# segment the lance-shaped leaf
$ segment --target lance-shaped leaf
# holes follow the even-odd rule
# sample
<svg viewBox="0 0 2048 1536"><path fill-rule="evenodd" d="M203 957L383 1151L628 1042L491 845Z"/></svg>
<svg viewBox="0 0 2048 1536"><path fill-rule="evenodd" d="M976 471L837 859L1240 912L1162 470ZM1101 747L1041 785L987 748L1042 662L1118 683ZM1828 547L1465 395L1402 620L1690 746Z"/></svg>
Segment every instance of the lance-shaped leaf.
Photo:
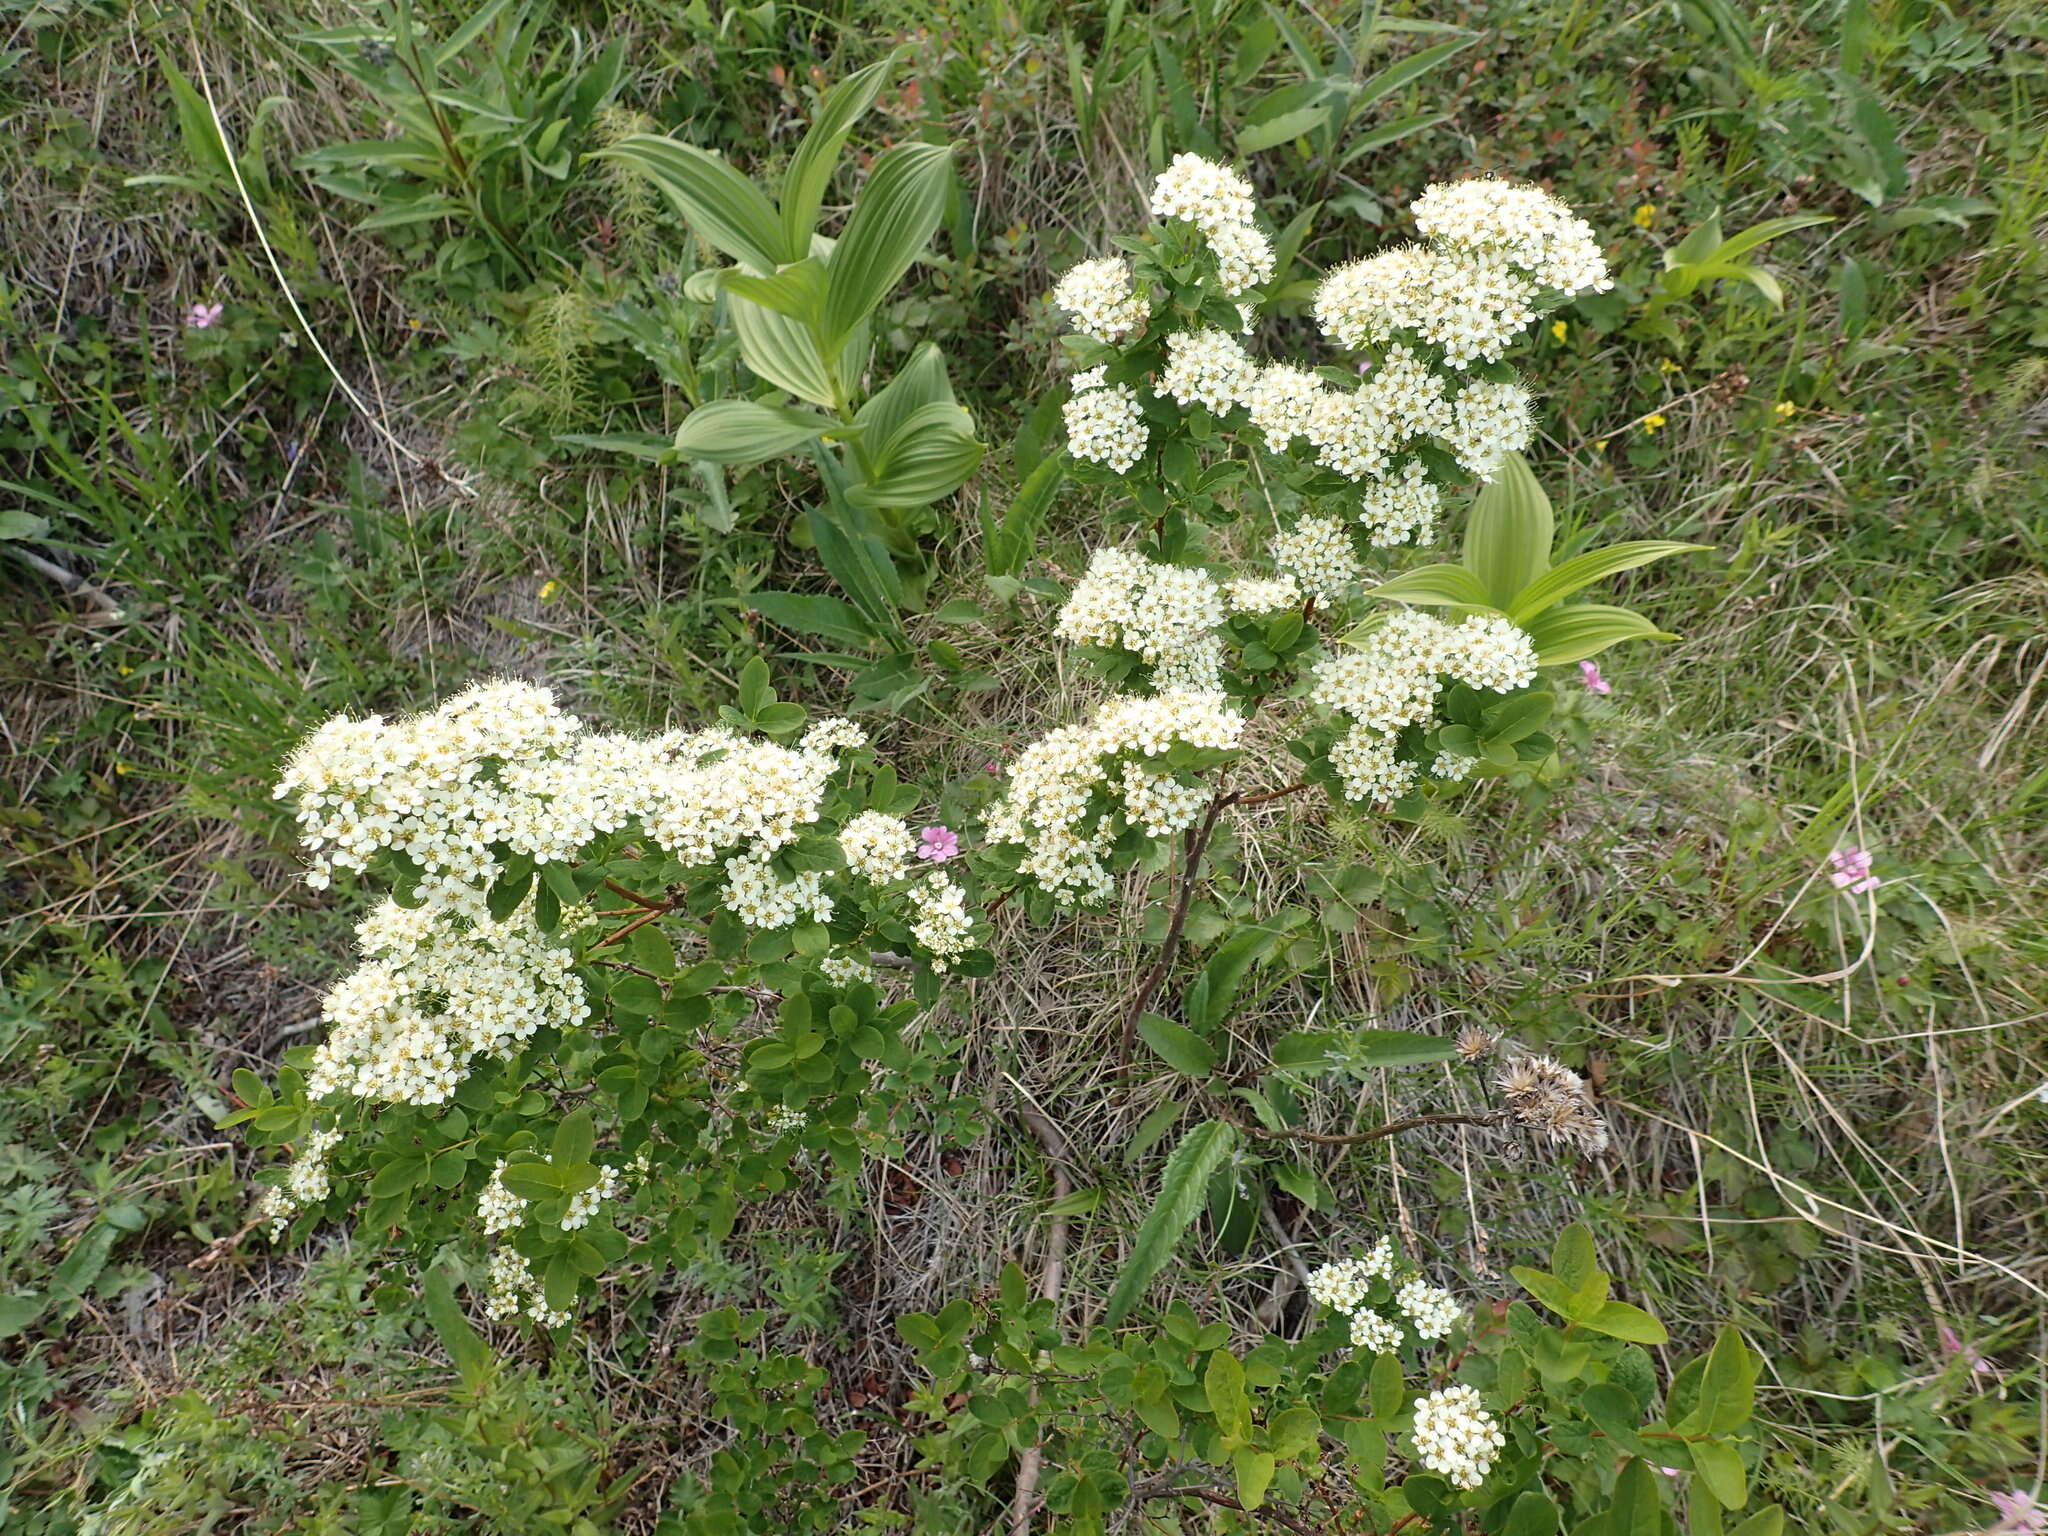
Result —
<svg viewBox="0 0 2048 1536"><path fill-rule="evenodd" d="M875 309L928 244L941 219L951 174L949 147L910 143L896 146L879 156L834 247L830 263L823 340L827 350L841 345L859 323Z"/></svg>
<svg viewBox="0 0 2048 1536"><path fill-rule="evenodd" d="M1446 606L1488 609L1494 606L1488 589L1474 572L1463 565L1433 564L1403 573L1369 590L1368 596L1426 606Z"/></svg>
<svg viewBox="0 0 2048 1536"><path fill-rule="evenodd" d="M1708 550L1711 546L1660 540L1629 541L1587 551L1566 560L1547 571L1516 595L1508 616L1520 625L1589 585L1616 574L1678 554Z"/></svg>
<svg viewBox="0 0 2048 1536"><path fill-rule="evenodd" d="M847 498L857 505L872 507L921 507L960 487L984 457L984 446L973 437L970 416L958 406L936 403L915 413L878 454L871 479L848 486Z"/></svg>
<svg viewBox="0 0 2048 1536"><path fill-rule="evenodd" d="M825 262L814 256L784 266L768 276L733 270L722 272L720 286L728 294L734 294L812 329L816 327L821 316L826 289Z"/></svg>
<svg viewBox="0 0 2048 1536"><path fill-rule="evenodd" d="M1677 636L1660 630L1642 615L1615 606L1589 603L1558 606L1532 620L1525 628L1538 652L1539 666L1559 665L1590 658L1625 640L1638 638L1670 640Z"/></svg>
<svg viewBox="0 0 2048 1536"><path fill-rule="evenodd" d="M1108 1302L1105 1320L1112 1327L1119 1326L1171 1258L1188 1226L1201 1209L1210 1178L1228 1157L1235 1143L1235 1131L1226 1121L1207 1121L1191 1130L1175 1149L1163 1172L1158 1199L1134 1238L1131 1254Z"/></svg>
<svg viewBox="0 0 2048 1536"><path fill-rule="evenodd" d="M811 329L805 324L739 295L727 294L728 310L739 338L742 359L755 374L803 400L831 409L835 404L832 380Z"/></svg>
<svg viewBox="0 0 2048 1536"><path fill-rule="evenodd" d="M635 134L595 153L598 157L619 159L643 172L672 201L693 230L719 250L760 275L774 273L784 247L780 222L767 198L726 161L695 146L660 135Z"/></svg>
<svg viewBox="0 0 2048 1536"><path fill-rule="evenodd" d="M792 452L827 432L844 433L847 429L814 412L750 401L719 401L702 406L686 417L676 436L676 449L682 457L722 464L751 464Z"/></svg>
<svg viewBox="0 0 2048 1536"><path fill-rule="evenodd" d="M810 130L790 161L781 192L780 219L786 260L797 260L808 253L823 197L842 149L854 123L867 111L886 82L894 57L877 61L840 82L824 95Z"/></svg>
<svg viewBox="0 0 2048 1536"><path fill-rule="evenodd" d="M1521 453L1508 453L1494 478L1474 500L1465 532L1463 562L1489 596L1493 606L1505 611L1520 593L1548 569L1555 525L1550 501Z"/></svg>

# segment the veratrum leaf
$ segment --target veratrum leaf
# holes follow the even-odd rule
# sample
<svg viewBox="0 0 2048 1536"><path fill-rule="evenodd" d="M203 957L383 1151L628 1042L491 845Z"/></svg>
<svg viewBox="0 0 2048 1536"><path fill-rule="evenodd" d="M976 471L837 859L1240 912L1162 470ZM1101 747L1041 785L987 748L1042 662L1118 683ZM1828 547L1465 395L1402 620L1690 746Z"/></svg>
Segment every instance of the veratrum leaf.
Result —
<svg viewBox="0 0 2048 1536"><path fill-rule="evenodd" d="M1589 603L1555 607L1532 621L1525 627L1537 651L1540 666L1554 666L1592 657L1625 640L1640 638L1669 640L1677 637L1661 630L1641 615L1615 606Z"/></svg>
<svg viewBox="0 0 2048 1536"><path fill-rule="evenodd" d="M726 303L738 335L742 359L756 375L810 403L829 408L835 405L832 380L812 331L805 324L735 293L726 294Z"/></svg>
<svg viewBox="0 0 2048 1536"><path fill-rule="evenodd" d="M780 216L786 259L794 261L807 254L824 195L840 153L854 123L867 111L885 84L894 58L884 58L839 82L821 100L816 118L791 160L782 186Z"/></svg>
<svg viewBox="0 0 2048 1536"><path fill-rule="evenodd" d="M959 488L978 466L986 450L972 435L972 420L964 409L949 403L936 402L915 412L877 454L872 478L851 484L847 497L858 505L878 507L916 507L925 505Z"/></svg>
<svg viewBox="0 0 2048 1536"><path fill-rule="evenodd" d="M826 350L837 348L880 303L927 245L941 218L951 176L950 147L907 142L880 155L831 254L823 340Z"/></svg>
<svg viewBox="0 0 2048 1536"><path fill-rule="evenodd" d="M1583 552L1548 570L1518 594L1507 614L1519 626L1571 595L1600 580L1678 554L1708 550L1713 546L1658 540L1645 540L1620 543Z"/></svg>
<svg viewBox="0 0 2048 1536"><path fill-rule="evenodd" d="M813 256L782 267L770 277L729 269L721 273L721 288L809 327L815 327L821 314L826 285L826 269L823 261Z"/></svg>
<svg viewBox="0 0 2048 1536"><path fill-rule="evenodd" d="M1489 590L1472 570L1463 565L1435 564L1406 572L1370 589L1367 596L1425 606L1450 606L1489 609L1495 606Z"/></svg>
<svg viewBox="0 0 2048 1536"><path fill-rule="evenodd" d="M619 159L643 172L672 201L693 230L726 255L763 276L776 272L784 246L781 225L774 208L751 182L720 157L665 136L636 134L594 152L597 157Z"/></svg>
<svg viewBox="0 0 2048 1536"><path fill-rule="evenodd" d="M1158 1199L1134 1238L1132 1252L1108 1302L1105 1321L1112 1327L1118 1327L1172 1256L1187 1228L1203 1205L1209 1180L1236 1144L1234 1128L1224 1121L1207 1121L1190 1130L1171 1154L1163 1172Z"/></svg>
<svg viewBox="0 0 2048 1536"><path fill-rule="evenodd" d="M1548 569L1555 525L1550 501L1521 453L1509 453L1492 481L1474 499L1465 533L1463 564L1474 575L1494 606L1506 612L1519 594Z"/></svg>
<svg viewBox="0 0 2048 1536"><path fill-rule="evenodd" d="M813 412L749 401L726 400L703 405L686 417L676 436L675 447L683 457L724 464L751 464L789 453L825 433L845 430L838 424Z"/></svg>

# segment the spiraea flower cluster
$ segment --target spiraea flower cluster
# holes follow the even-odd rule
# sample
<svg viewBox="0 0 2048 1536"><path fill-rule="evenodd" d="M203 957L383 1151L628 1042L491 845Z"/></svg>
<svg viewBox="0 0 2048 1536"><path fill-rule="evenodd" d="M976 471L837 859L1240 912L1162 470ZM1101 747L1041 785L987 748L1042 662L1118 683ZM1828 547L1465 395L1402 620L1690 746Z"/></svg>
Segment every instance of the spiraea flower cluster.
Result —
<svg viewBox="0 0 2048 1536"><path fill-rule="evenodd" d="M506 1320L524 1312L536 1322L549 1328L569 1322L569 1312L549 1308L541 1278L534 1273L528 1258L511 1247L500 1247L494 1253L489 1265L488 1286L483 1307L486 1316L494 1320Z"/></svg>
<svg viewBox="0 0 2048 1536"><path fill-rule="evenodd" d="M1476 1489L1483 1484L1506 1440L1497 1420L1487 1411L1476 1389L1466 1383L1456 1383L1423 1395L1415 1404L1413 1434L1417 1455L1422 1464L1460 1489Z"/></svg>
<svg viewBox="0 0 2048 1536"><path fill-rule="evenodd" d="M989 842L1017 848L1019 871L1052 896L1068 903L1106 899L1114 887L1107 860L1123 828L1141 824L1152 836L1164 836L1193 824L1209 803L1211 789L1153 764L1176 745L1221 751L1237 748L1245 721L1221 693L1181 689L1150 697L1119 697L1107 702L1088 724L1057 728L1021 752L1010 765L1004 793L986 821Z"/></svg>
<svg viewBox="0 0 2048 1536"><path fill-rule="evenodd" d="M299 1149L298 1154L287 1170L285 1184L266 1188L256 1210L256 1220L267 1224L270 1240L280 1241L290 1221L303 1207L326 1199L331 1187L328 1160L330 1154L343 1138L339 1129L329 1127L310 1130Z"/></svg>
<svg viewBox="0 0 2048 1536"><path fill-rule="evenodd" d="M1536 652L1527 634L1497 615L1478 615L1452 624L1416 610L1400 610L1389 615L1361 642L1318 663L1311 698L1353 722L1332 750L1332 762L1342 778L1345 797L1354 801L1390 801L1407 792L1419 777L1415 761L1401 755L1400 731L1433 723L1438 696L1447 678L1476 689L1506 693L1526 687L1536 677ZM1435 762L1443 778L1462 778L1475 765L1468 759L1439 756Z"/></svg>
<svg viewBox="0 0 2048 1536"><path fill-rule="evenodd" d="M1312 1300L1348 1317L1353 1347L1375 1354L1395 1352L1411 1338L1419 1342L1443 1339L1465 1315L1465 1309L1449 1292L1428 1282L1402 1260L1391 1238L1383 1235L1364 1256L1329 1262L1308 1273L1306 1286Z"/></svg>
<svg viewBox="0 0 2048 1536"><path fill-rule="evenodd" d="M1129 263L1119 258L1105 258L1083 262L1068 271L1053 289L1053 302L1073 318L1076 330L1099 341L1114 344L1144 326L1151 312L1144 296L1136 292Z"/></svg>
<svg viewBox="0 0 2048 1536"><path fill-rule="evenodd" d="M1072 395L1062 409L1070 451L1078 458L1103 463L1120 474L1129 471L1142 457L1150 437L1138 393L1127 385L1105 383L1105 370L1096 368L1075 376Z"/></svg>
<svg viewBox="0 0 2048 1536"><path fill-rule="evenodd" d="M1055 632L1061 639L1122 649L1136 654L1151 667L1155 685L1163 689L1215 690L1219 687L1223 645L1217 630L1225 619L1224 593L1210 576L1198 569L1158 563L1119 549L1098 550L1057 618Z"/></svg>

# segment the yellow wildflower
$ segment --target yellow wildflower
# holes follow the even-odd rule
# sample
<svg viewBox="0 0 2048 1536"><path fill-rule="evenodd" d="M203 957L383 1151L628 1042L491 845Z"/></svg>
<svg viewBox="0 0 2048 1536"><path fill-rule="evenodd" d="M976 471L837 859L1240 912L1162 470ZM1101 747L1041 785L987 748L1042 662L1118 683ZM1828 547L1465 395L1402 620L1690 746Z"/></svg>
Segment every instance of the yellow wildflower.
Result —
<svg viewBox="0 0 2048 1536"><path fill-rule="evenodd" d="M1562 320L1558 320L1553 322L1550 328L1552 334L1557 341L1563 342L1567 339L1568 331L1567 323Z"/></svg>
<svg viewBox="0 0 2048 1536"><path fill-rule="evenodd" d="M1797 413L1798 407L1795 402L1788 400L1781 400L1775 403L1774 411L1780 420L1788 419Z"/></svg>
<svg viewBox="0 0 2048 1536"><path fill-rule="evenodd" d="M1666 375L1672 374L1680 371L1681 365L1674 359L1668 357L1660 359L1659 365L1660 372Z"/></svg>
<svg viewBox="0 0 2048 1536"><path fill-rule="evenodd" d="M1657 210L1654 204L1644 203L1635 209L1632 217L1635 225L1640 229L1647 230L1651 227L1656 217Z"/></svg>
<svg viewBox="0 0 2048 1536"><path fill-rule="evenodd" d="M1593 446L1596 452L1604 453L1607 449L1610 441L1608 438L1602 438L1594 441Z"/></svg>
<svg viewBox="0 0 2048 1536"><path fill-rule="evenodd" d="M1652 413L1643 419L1642 425L1645 435L1654 436L1656 432L1667 425L1667 417L1661 413Z"/></svg>
<svg viewBox="0 0 2048 1536"><path fill-rule="evenodd" d="M541 586L538 593L538 600L544 602L551 600L559 590L559 582L553 579L548 579Z"/></svg>

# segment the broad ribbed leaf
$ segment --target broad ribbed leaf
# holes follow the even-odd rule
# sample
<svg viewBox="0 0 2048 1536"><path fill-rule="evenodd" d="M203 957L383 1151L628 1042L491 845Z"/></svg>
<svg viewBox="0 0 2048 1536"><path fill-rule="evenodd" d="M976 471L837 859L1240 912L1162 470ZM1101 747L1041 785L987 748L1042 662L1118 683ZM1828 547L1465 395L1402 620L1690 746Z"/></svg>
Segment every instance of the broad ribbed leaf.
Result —
<svg viewBox="0 0 2048 1536"><path fill-rule="evenodd" d="M1456 1043L1452 1038L1377 1028L1364 1028L1353 1032L1348 1041L1351 1058L1356 1064L1377 1067L1398 1067L1448 1060L1456 1055Z"/></svg>
<svg viewBox="0 0 2048 1536"><path fill-rule="evenodd" d="M1157 1201L1137 1233L1129 1257L1108 1302L1105 1320L1111 1327L1119 1326L1172 1256L1186 1230L1202 1207L1209 1180L1229 1155L1235 1143L1235 1130L1225 1121L1208 1121L1197 1126L1180 1142L1166 1164Z"/></svg>
<svg viewBox="0 0 2048 1536"><path fill-rule="evenodd" d="M971 418L960 406L936 402L915 412L877 454L872 478L850 484L847 495L857 506L918 508L958 488L980 463L985 447L973 438Z"/></svg>
<svg viewBox="0 0 2048 1536"><path fill-rule="evenodd" d="M865 442L884 452L906 422L919 411L933 404L952 405L956 403L947 372L944 356L935 344L927 342L920 344L887 385L874 393L856 412L855 419L866 433Z"/></svg>
<svg viewBox="0 0 2048 1536"><path fill-rule="evenodd" d="M429 1269L424 1285L425 1308L429 1321L468 1388L478 1391L488 1382L495 1368L496 1356L466 1317L455 1298L452 1283L445 1269Z"/></svg>
<svg viewBox="0 0 2048 1536"><path fill-rule="evenodd" d="M1629 541L1587 551L1563 561L1537 578L1517 595L1508 616L1520 625L1585 587L1616 574L1678 554L1708 550L1711 546L1660 540Z"/></svg>
<svg viewBox="0 0 2048 1536"><path fill-rule="evenodd" d="M594 153L597 157L619 159L641 171L672 201L693 230L719 250L762 276L775 272L784 248L781 226L774 208L750 181L722 159L699 148L661 135L635 134Z"/></svg>
<svg viewBox="0 0 2048 1536"><path fill-rule="evenodd" d="M1728 238L1711 251L1709 260L1729 262L1761 244L1796 230L1833 222L1833 215L1802 214L1766 219Z"/></svg>
<svg viewBox="0 0 2048 1536"><path fill-rule="evenodd" d="M1478 580L1494 607L1506 611L1518 595L1549 568L1554 525L1551 503L1521 453L1509 453L1494 478L1473 501L1465 535L1463 564Z"/></svg>
<svg viewBox="0 0 2048 1536"><path fill-rule="evenodd" d="M1489 590L1472 571L1461 565L1435 564L1406 572L1370 589L1367 596L1425 606L1453 606L1486 609L1494 606Z"/></svg>
<svg viewBox="0 0 2048 1536"><path fill-rule="evenodd" d="M835 407L832 383L811 330L799 322L734 293L726 296L745 364L758 376L810 403L829 408Z"/></svg>
<svg viewBox="0 0 2048 1536"><path fill-rule="evenodd" d="M772 275L766 276L734 270L724 271L720 284L722 289L814 329L820 321L826 288L825 263L815 256L782 267Z"/></svg>
<svg viewBox="0 0 2048 1536"><path fill-rule="evenodd" d="M942 216L951 172L949 147L909 142L879 155L831 255L823 340L827 348L837 347L880 303L927 245Z"/></svg>
<svg viewBox="0 0 2048 1536"><path fill-rule="evenodd" d="M1559 665L1590 658L1623 641L1638 638L1669 640L1677 637L1660 629L1638 613L1610 605L1585 603L1554 607L1524 626L1538 652L1538 663L1542 666Z"/></svg>
<svg viewBox="0 0 2048 1536"><path fill-rule="evenodd" d="M815 413L752 401L717 401L698 408L686 418L676 435L676 449L683 457L723 464L751 464L792 452L825 433L839 430L839 425Z"/></svg>
<svg viewBox="0 0 2048 1536"><path fill-rule="evenodd" d="M855 122L867 111L886 82L893 58L885 58L844 79L824 96L810 130L792 158L782 184L780 216L785 259L793 261L807 255L823 198L842 148Z"/></svg>

